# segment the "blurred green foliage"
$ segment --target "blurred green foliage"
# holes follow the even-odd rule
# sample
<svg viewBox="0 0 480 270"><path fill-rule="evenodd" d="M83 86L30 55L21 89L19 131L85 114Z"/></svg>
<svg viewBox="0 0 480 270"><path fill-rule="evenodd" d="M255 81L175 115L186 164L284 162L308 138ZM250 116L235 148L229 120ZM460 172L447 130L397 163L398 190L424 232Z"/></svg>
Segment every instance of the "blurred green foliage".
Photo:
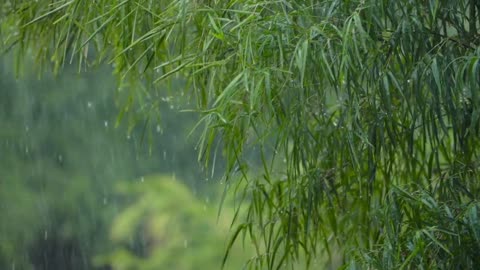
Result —
<svg viewBox="0 0 480 270"><path fill-rule="evenodd" d="M156 257L153 262L147 257L139 257L134 261L140 265L175 265L187 270L189 265L220 264L224 249L220 243L227 231L215 229L210 207L207 214L197 201L210 195L212 202L218 192L211 189L211 181L205 181L207 175L198 164L193 142L187 138L197 117L191 113L179 113L176 109L187 105L186 100L170 100L165 96L154 111L144 111L133 103L127 124L115 126L119 111L113 101L121 103L129 98L129 90L118 88L109 68L101 68L80 74L68 69L58 77L48 74L39 80L33 67L27 64L23 74L15 75L11 58L6 56L0 63L0 269L110 269L109 265L92 265L93 258L112 250L117 251L117 245L130 236L131 251L136 254L146 251L138 234L148 235L152 239L158 239L165 233L159 219L171 219L175 222L173 238L184 233L183 239L171 238L161 250L165 257ZM119 231L118 223L126 219L131 208L148 212L153 219L149 222L157 227L125 227L126 231ZM183 182L138 183L141 176L158 172L177 176ZM146 220L144 216L130 218L132 225ZM143 209L138 197L152 204L148 209ZM124 260L108 262L113 266L121 265ZM113 220L112 238L108 237ZM155 219L152 211L161 211ZM188 249L183 249L184 241L188 241ZM121 195L114 189L122 186ZM152 184L152 191L144 190Z"/></svg>
<svg viewBox="0 0 480 270"><path fill-rule="evenodd" d="M82 77L71 74L55 80L51 77L38 81L33 72L27 72L23 80L16 80L10 69L10 62L5 61L0 71L0 91L2 112L0 116L0 137L2 153L0 160L1 173L0 182L0 214L2 218L0 236L0 269L59 269L64 266L73 269L90 269L88 258L106 245L101 232L106 230L106 221L114 213L114 209L108 205L112 194L111 184L120 176L133 176L135 170L129 165L132 159L126 137L104 123L110 122L114 110L109 100L109 93L114 83L107 75L107 68L96 72L105 78L94 83L95 73Z"/></svg>
<svg viewBox="0 0 480 270"><path fill-rule="evenodd" d="M120 194L124 197L134 200L116 216L111 228L110 237L116 248L110 254L97 257L97 263L110 265L115 269L136 269L140 270L159 269L219 269L224 255L225 236L229 227L229 219L223 215L217 220L216 203L212 204L208 201L203 201L194 196L190 190L170 176L154 175L139 179L137 183L121 182L117 187ZM233 258L228 264L234 269L240 269L247 259L246 254L238 247ZM226 209L227 214L232 209Z"/></svg>

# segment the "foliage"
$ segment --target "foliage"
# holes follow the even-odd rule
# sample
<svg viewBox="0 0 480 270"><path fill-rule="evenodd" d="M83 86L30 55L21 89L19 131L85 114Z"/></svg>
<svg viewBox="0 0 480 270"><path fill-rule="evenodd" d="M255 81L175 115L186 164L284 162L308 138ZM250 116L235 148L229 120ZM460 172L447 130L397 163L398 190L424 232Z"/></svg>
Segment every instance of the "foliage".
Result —
<svg viewBox="0 0 480 270"><path fill-rule="evenodd" d="M373 269L473 269L479 264L480 230L478 217L479 209L478 201L461 204L455 201L443 202L433 197L429 192L422 190L410 192L395 187L389 197L389 204L383 208L379 214L382 234L379 236L381 245L373 250L365 251L360 260Z"/></svg>
<svg viewBox="0 0 480 270"><path fill-rule="evenodd" d="M123 134L114 132L112 128L105 127L104 122L116 115L111 102L105 103L112 98L108 93L97 91L89 86L91 81L87 75L80 79L74 74L66 75L57 80L47 76L41 81L36 80L34 74L27 70L23 81L16 81L8 66L12 62L7 58L2 60L0 67L0 93L1 97L0 134L1 147L0 166L0 218L0 269L91 269L89 258L106 246L106 239L102 238L114 209L107 207L112 194L110 186L118 174L132 175L133 171L127 165L131 161L125 155L127 137ZM111 79L103 82L103 86L114 85ZM108 69L96 70L100 74L108 74ZM123 157L112 161L111 155Z"/></svg>
<svg viewBox="0 0 480 270"><path fill-rule="evenodd" d="M2 21L3 48L13 48L20 57L26 50L34 50L41 66L51 64L56 70L75 56L80 66L110 60L122 81L135 80L158 83L177 73L187 78L200 110L204 113L200 153L207 163L212 161L211 153L220 137L227 160L227 177L239 174L247 184L244 190L250 206L245 222L238 225L238 229L248 233L257 249L258 257L252 263L259 268L280 268L306 254L308 262L320 252L345 252L346 261L358 257L350 251L362 248L374 251L379 244L388 253L390 243L397 245L395 254L375 253L378 268L388 268L379 257L392 258L403 252L400 246L415 246L418 241L430 241L436 248L407 257L412 264L420 253L429 263L448 253L470 258L468 248L445 252L450 248L459 248L443 234L448 244L438 240L430 228L431 217L448 218L442 211L422 213L416 202L405 201L397 208L423 218L417 228L409 225L408 219L402 219L392 235L403 241L395 242L383 235L383 228L390 226L393 218L387 214L380 218L377 210L396 201L392 187L397 186L410 195L429 194L439 206L460 207L459 211L476 212L479 193L478 174L480 101L479 54L480 4L475 0L446 1L394 0L242 1L237 0L207 1L126 1L100 0L86 6L82 0L35 1L5 1L0 9L5 15ZM473 230L467 230L469 239L474 239L479 225L472 221ZM260 164L251 164L248 159L252 152L259 156ZM445 268L455 261L450 254Z"/></svg>
<svg viewBox="0 0 480 270"><path fill-rule="evenodd" d="M124 182L117 185L118 193L133 201L116 216L111 228L110 237L115 244L115 249L109 254L97 257L97 263L110 265L115 269L196 269L200 267L208 269L219 269L222 259L223 251L222 247L225 241L224 236L228 229L228 221L224 217L216 222L216 207L212 207L211 202L202 202L197 198L179 181L168 176L152 175L130 183ZM247 258L245 253L237 248L233 259L229 264L232 269L240 269ZM230 208L224 212L230 212Z"/></svg>
<svg viewBox="0 0 480 270"><path fill-rule="evenodd" d="M97 269L92 264L93 257L112 247L107 234L111 221L120 207L129 202L117 199L114 187L115 183L153 172L175 173L185 179L184 183L203 195L208 194L209 182L198 180L203 178L197 162L193 143L185 141L195 119L192 114L174 112L169 106L180 106L182 101L162 102L162 116L160 124L152 119L149 124L162 126L166 131L153 129L151 145L154 149L149 149L143 125L132 127L125 125L115 126L118 110L112 101L116 84L109 68L103 67L78 76L68 66L63 75L55 78L49 72L39 81L28 63L23 71L22 80L16 80L12 68L12 57L7 56L0 60L0 234L0 269ZM144 117L146 112L136 110L130 113L132 117ZM117 99L121 99L123 94L117 93Z"/></svg>

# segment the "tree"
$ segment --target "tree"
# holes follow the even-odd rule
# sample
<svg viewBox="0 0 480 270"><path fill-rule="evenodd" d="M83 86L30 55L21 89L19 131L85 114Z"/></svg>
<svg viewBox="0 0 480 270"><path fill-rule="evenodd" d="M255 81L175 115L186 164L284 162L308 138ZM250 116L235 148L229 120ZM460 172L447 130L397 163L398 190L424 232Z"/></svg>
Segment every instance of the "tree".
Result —
<svg viewBox="0 0 480 270"><path fill-rule="evenodd" d="M181 269L185 270L202 268L209 269L218 269L222 261L223 250L218 248L225 244L223 237L227 231L230 220L225 217L217 219L216 208L211 206L211 202L200 200L179 181L168 176L158 175L151 175L143 178L141 184L124 182L116 184L116 189L121 195L134 201L116 216L112 224L110 235L114 248L109 254L100 254L95 260L98 265L108 264L112 269L137 269L141 270L156 269ZM236 259L229 262L229 269L240 269L249 254L235 247ZM228 207L226 212L231 212L232 208Z"/></svg>
<svg viewBox="0 0 480 270"><path fill-rule="evenodd" d="M228 184L245 183L245 188L237 189L250 207L245 221L238 223L232 241L243 231L249 234L259 256L250 265L272 269L304 259L309 263L322 253L339 253L350 266L361 264L376 268L418 267L431 268L472 267L477 264L480 227L478 219L479 89L480 4L475 0L446 1L394 0L244 1L123 1L103 0L90 3L81 0L63 1L18 1L5 1L1 6L3 47L14 50L20 58L28 49L36 52L41 66L52 66L56 71L75 56L81 69L103 61L113 62L121 83L139 82L161 86L176 76L187 79L187 88L195 99L205 128L200 138L200 155L207 164L213 163L212 153L220 140L227 160L226 177ZM254 155L259 164L252 164L249 158Z"/></svg>

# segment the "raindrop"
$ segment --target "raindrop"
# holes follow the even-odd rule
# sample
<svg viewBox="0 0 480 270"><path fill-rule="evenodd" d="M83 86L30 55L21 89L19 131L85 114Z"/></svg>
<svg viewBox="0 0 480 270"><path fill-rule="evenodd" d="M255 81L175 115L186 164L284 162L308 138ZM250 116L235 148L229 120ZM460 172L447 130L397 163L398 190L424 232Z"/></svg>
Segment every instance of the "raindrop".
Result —
<svg viewBox="0 0 480 270"><path fill-rule="evenodd" d="M28 132L29 130L29 126L27 124L25 127L25 131Z"/></svg>
<svg viewBox="0 0 480 270"><path fill-rule="evenodd" d="M107 127L108 127L108 121L104 121L104 126Z"/></svg>
<svg viewBox="0 0 480 270"><path fill-rule="evenodd" d="M408 78L407 83L410 83L412 81L409 79Z"/></svg>
<svg viewBox="0 0 480 270"><path fill-rule="evenodd" d="M28 145L25 150L25 151L28 155L29 151Z"/></svg>
<svg viewBox="0 0 480 270"><path fill-rule="evenodd" d="M172 105L169 106L170 109L174 109L174 106Z"/></svg>
<svg viewBox="0 0 480 270"><path fill-rule="evenodd" d="M163 151L163 159L166 160L166 151Z"/></svg>
<svg viewBox="0 0 480 270"><path fill-rule="evenodd" d="M90 108L92 107L92 102L88 101L87 103L87 107Z"/></svg>
<svg viewBox="0 0 480 270"><path fill-rule="evenodd" d="M63 161L63 156L62 155L58 155L58 161L61 162Z"/></svg>
<svg viewBox="0 0 480 270"><path fill-rule="evenodd" d="M160 133L161 129L160 125L157 125L156 128L156 132L159 133Z"/></svg>
<svg viewBox="0 0 480 270"><path fill-rule="evenodd" d="M169 96L167 97L162 97L161 100L165 102L169 102L171 99L171 97Z"/></svg>
<svg viewBox="0 0 480 270"><path fill-rule="evenodd" d="M106 197L104 197L103 199L103 203L105 206L108 202Z"/></svg>
<svg viewBox="0 0 480 270"><path fill-rule="evenodd" d="M44 240L47 240L48 238L48 232L46 229L44 232Z"/></svg>
<svg viewBox="0 0 480 270"><path fill-rule="evenodd" d="M144 181L144 177L142 176L140 180L143 184Z"/></svg>
<svg viewBox="0 0 480 270"><path fill-rule="evenodd" d="M129 141L131 138L131 137L128 133L127 138Z"/></svg>

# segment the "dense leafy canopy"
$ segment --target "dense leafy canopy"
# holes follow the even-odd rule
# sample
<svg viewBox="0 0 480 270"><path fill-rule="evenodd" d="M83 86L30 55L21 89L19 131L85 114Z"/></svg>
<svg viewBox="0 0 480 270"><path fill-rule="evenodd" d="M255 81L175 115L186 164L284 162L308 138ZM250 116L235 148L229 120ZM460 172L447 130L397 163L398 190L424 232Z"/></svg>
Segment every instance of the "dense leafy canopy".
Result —
<svg viewBox="0 0 480 270"><path fill-rule="evenodd" d="M51 65L56 70L76 58L80 68L104 61L113 63L121 82L138 81L163 87L170 78L186 78L187 87L196 98L205 128L200 138L200 155L210 165L220 137L227 160L227 177L239 176L247 186L237 190L248 202L250 207L245 221L239 223L234 239L243 231L249 234L258 254L251 265L273 269L305 257L309 263L322 252L343 254L346 262L353 261L377 268L418 267L462 268L477 265L479 244L478 197L480 91L480 3L475 0L446 1L387 0L250 1L246 0L192 1L104 0L36 1L6 1L1 6L3 48L15 50L18 56L33 50L42 65ZM147 100L156 98L145 91Z"/></svg>

